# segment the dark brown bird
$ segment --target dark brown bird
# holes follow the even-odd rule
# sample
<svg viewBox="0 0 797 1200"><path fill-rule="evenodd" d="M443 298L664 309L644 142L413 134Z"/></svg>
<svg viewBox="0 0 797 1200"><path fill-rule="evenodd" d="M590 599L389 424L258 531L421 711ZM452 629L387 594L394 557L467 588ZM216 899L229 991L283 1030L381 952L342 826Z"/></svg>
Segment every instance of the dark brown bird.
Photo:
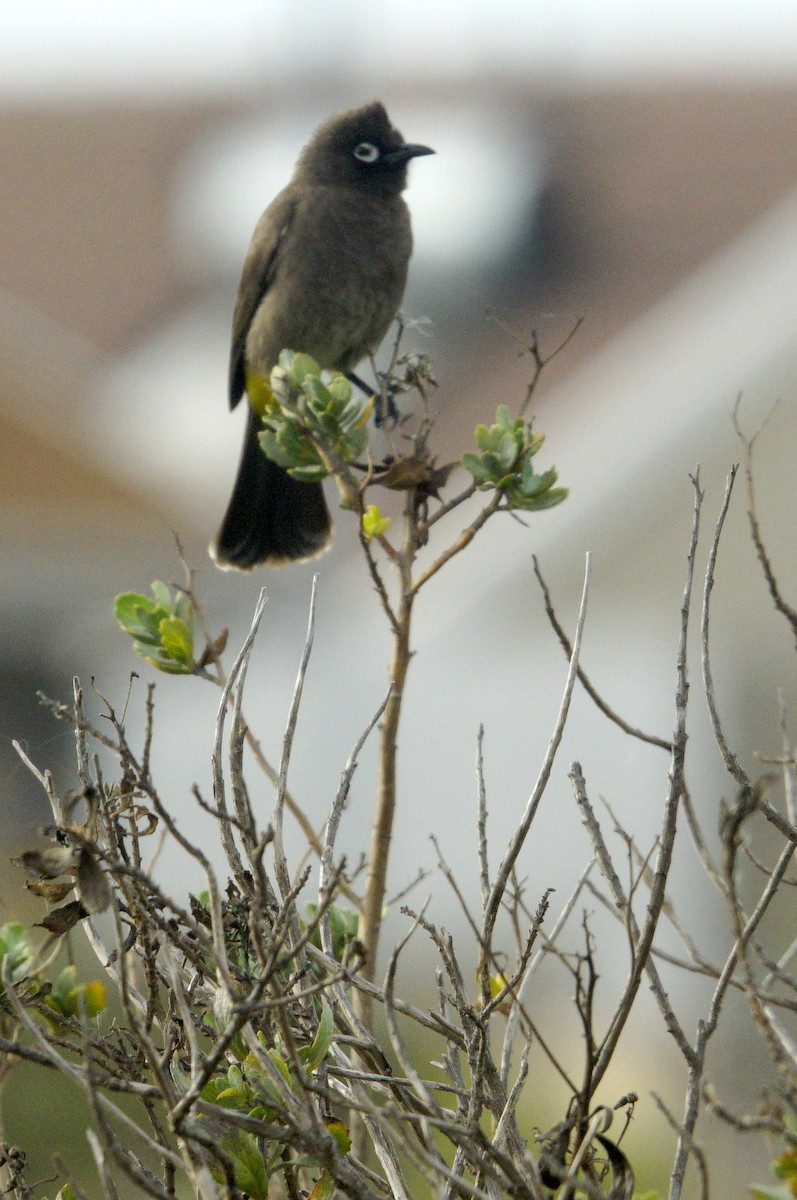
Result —
<svg viewBox="0 0 797 1200"><path fill-rule="evenodd" d="M318 555L329 543L332 527L321 484L298 482L264 456L257 439L268 378L283 348L311 354L322 367L348 373L381 342L401 303L412 245L409 211L401 195L406 184L409 159L434 152L427 146L408 144L391 124L381 102L339 114L320 127L300 155L291 183L277 195L258 222L245 260L234 312L229 377L229 404L234 408L246 392L249 404L244 444L233 493L211 553L219 567L247 570L261 564L277 565Z"/></svg>

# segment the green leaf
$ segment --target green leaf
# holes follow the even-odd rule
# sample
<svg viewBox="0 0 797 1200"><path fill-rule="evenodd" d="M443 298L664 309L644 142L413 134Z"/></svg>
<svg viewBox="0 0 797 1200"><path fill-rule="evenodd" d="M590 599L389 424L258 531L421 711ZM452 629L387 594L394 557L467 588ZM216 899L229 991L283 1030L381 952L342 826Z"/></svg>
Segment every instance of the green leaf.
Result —
<svg viewBox="0 0 797 1200"><path fill-rule="evenodd" d="M227 1087L226 1080L218 1078L210 1078L203 1087L200 1094L204 1101L214 1104L218 1102L218 1097ZM180 1091L187 1090L183 1085L188 1083L188 1077L173 1057L170 1064L170 1072ZM176 1064L180 1078L175 1078L172 1068Z"/></svg>
<svg viewBox="0 0 797 1200"><path fill-rule="evenodd" d="M392 523L392 519L388 517L383 517L381 511L377 505L369 505L363 514L362 519L362 527L364 535L368 539L381 536L389 529Z"/></svg>
<svg viewBox="0 0 797 1200"><path fill-rule="evenodd" d="M263 1156L258 1147L256 1138L252 1134L238 1130L233 1137L223 1138L223 1146L233 1163L235 1182L239 1189L254 1200L268 1200L268 1176Z"/></svg>
<svg viewBox="0 0 797 1200"><path fill-rule="evenodd" d="M0 927L0 963L7 961L7 969L13 983L25 977L34 958L34 952L28 941L27 933L24 926L17 922L11 922Z"/></svg>
<svg viewBox="0 0 797 1200"><path fill-rule="evenodd" d="M167 585L160 581L155 581L151 584L151 588L156 605L170 612L173 602L170 590Z"/></svg>
<svg viewBox="0 0 797 1200"><path fill-rule="evenodd" d="M478 424L475 430L474 434L477 445L480 449L487 451L492 448L492 440L490 432L487 426L483 424Z"/></svg>
<svg viewBox="0 0 797 1200"><path fill-rule="evenodd" d="M352 392L352 387L350 381L343 374L335 373L330 380L328 387L330 393L336 401L346 404L350 400ZM370 400L369 404L373 403Z"/></svg>
<svg viewBox="0 0 797 1200"><path fill-rule="evenodd" d="M167 613L146 596L132 592L118 595L114 603L116 617L122 629L132 637L142 642L154 645L158 645L158 623Z"/></svg>
<svg viewBox="0 0 797 1200"><path fill-rule="evenodd" d="M273 1110L268 1110L269 1116L265 1115L267 1111L265 1107L256 1105L254 1089L241 1077L239 1081L240 1086L232 1086L229 1080L223 1077L211 1079L204 1087L201 1093L203 1100L234 1111L243 1112L251 1115L257 1107L264 1119L271 1119L274 1115Z"/></svg>
<svg viewBox="0 0 797 1200"><path fill-rule="evenodd" d="M517 461L519 452L522 447L519 447L515 438L511 433L506 433L501 438L496 449L497 454L497 458L503 474L510 471Z"/></svg>
<svg viewBox="0 0 797 1200"><path fill-rule="evenodd" d="M353 396L345 406L341 414L341 423L349 428L365 426L373 411L375 400L375 395L368 396Z"/></svg>
<svg viewBox="0 0 797 1200"><path fill-rule="evenodd" d="M80 985L76 985L76 967L70 966L62 971L46 1001L49 1006L67 1016L79 1017L84 1014L88 1018L98 1015L106 1006L106 992L104 984L99 979Z"/></svg>
<svg viewBox="0 0 797 1200"><path fill-rule="evenodd" d="M63 969L58 976L53 984L50 996L53 999L62 1004L66 1001L66 997L75 989L77 977L77 969L74 964L70 964Z"/></svg>
<svg viewBox="0 0 797 1200"><path fill-rule="evenodd" d="M193 653L193 614L190 598L180 591L174 597L167 586L158 580L151 584L152 598L133 592L120 594L115 601L115 613L122 630L134 639L134 652L158 669L171 673L192 673L196 668Z"/></svg>
<svg viewBox="0 0 797 1200"><path fill-rule="evenodd" d="M315 1184L309 1194L308 1200L333 1200L336 1190L336 1185L334 1179L327 1171L323 1171Z"/></svg>
<svg viewBox="0 0 797 1200"><path fill-rule="evenodd" d="M157 669L167 674L192 674L195 668L193 664L182 664L171 658L165 651L157 650L153 653L147 653L145 648L134 643L134 648L144 660Z"/></svg>
<svg viewBox="0 0 797 1200"><path fill-rule="evenodd" d="M489 473L483 459L474 454L466 452L462 456L462 463L466 470L468 470L478 484L484 484L488 482L489 478Z"/></svg>
<svg viewBox="0 0 797 1200"><path fill-rule="evenodd" d="M172 1056L169 1063L169 1075L180 1093L187 1092L191 1082L188 1075L180 1065L176 1057ZM223 1081L211 1079L202 1090L202 1097L210 1102L214 1102L216 1091L223 1085Z"/></svg>
<svg viewBox="0 0 797 1200"><path fill-rule="evenodd" d="M313 442L320 442L344 462L351 462L361 455L367 444L366 422L373 406L373 397L353 398L350 382L341 373L321 371L316 362L308 356L284 350L271 374L270 387L275 403L263 412L264 430L259 435L260 444L266 456L301 482L318 482L329 473L322 454Z"/></svg>
<svg viewBox="0 0 797 1200"><path fill-rule="evenodd" d="M96 1016L106 1008L106 992L105 985L99 980L92 980L78 989L83 998L82 1005L85 1009L86 1016L90 1018ZM81 1005L79 1001L76 1012L80 1012Z"/></svg>
<svg viewBox="0 0 797 1200"><path fill-rule="evenodd" d="M520 418L513 420L506 405L500 405L496 412L496 422L490 427L480 423L475 430L475 439L481 455L467 453L462 456L462 464L472 476L477 487L481 490L495 489L504 493L509 507L525 511L533 511L553 507L567 497L567 489L553 489L558 476L554 468L540 474L535 473L531 460L544 443L544 435L535 432Z"/></svg>
<svg viewBox="0 0 797 1200"><path fill-rule="evenodd" d="M302 383L302 389L310 400L316 410L320 412L324 412L328 410L333 403L333 397L321 379L316 376L307 376Z"/></svg>
<svg viewBox="0 0 797 1200"><path fill-rule="evenodd" d="M317 361L308 354L289 351L283 351L280 357L280 364L286 367L290 381L298 387L302 387L308 379L317 378L321 375L321 369ZM288 357L287 363L283 361L283 354Z"/></svg>
<svg viewBox="0 0 797 1200"><path fill-rule="evenodd" d="M258 434L258 439L261 449L267 458L279 466L285 467L290 465L291 459L290 455L286 453L281 444L274 431L270 428L266 428Z"/></svg>
<svg viewBox="0 0 797 1200"><path fill-rule="evenodd" d="M288 1064L284 1057L275 1049L272 1048L267 1051L268 1056L277 1068L289 1089L294 1085Z"/></svg>
<svg viewBox="0 0 797 1200"><path fill-rule="evenodd" d="M311 1045L302 1047L298 1051L299 1057L308 1072L312 1073L322 1064L332 1043L334 1032L334 1020L332 1010L327 1001L323 1000L321 1006L321 1013L315 1037Z"/></svg>
<svg viewBox="0 0 797 1200"><path fill-rule="evenodd" d="M258 435L261 448L267 457L302 482L313 482L323 479L328 473L315 448L301 433L300 429L279 417L270 417L268 426Z"/></svg>
<svg viewBox="0 0 797 1200"><path fill-rule="evenodd" d="M193 647L193 631L185 620L177 616L172 616L163 619L160 623L159 630L163 648L168 657L176 662L186 664L193 664L194 660Z"/></svg>
<svg viewBox="0 0 797 1200"><path fill-rule="evenodd" d="M318 412L315 414L315 427L314 432L318 434L324 442L333 447L339 439L340 432L340 427L335 415L325 412Z"/></svg>
<svg viewBox="0 0 797 1200"><path fill-rule="evenodd" d="M337 1144L339 1151L343 1154L347 1154L351 1147L351 1137L348 1127L341 1121L328 1121L326 1124L327 1129L333 1136Z"/></svg>
<svg viewBox="0 0 797 1200"><path fill-rule="evenodd" d="M534 473L531 459L527 458L523 465L520 481L520 487L524 495L533 497L551 488L557 479L557 472L553 467L539 476Z"/></svg>
<svg viewBox="0 0 797 1200"><path fill-rule="evenodd" d="M326 477L328 473L325 467L320 463L317 465L310 465L302 467L296 467L288 469L288 473L293 478L300 482L307 483L320 482Z"/></svg>
<svg viewBox="0 0 797 1200"><path fill-rule="evenodd" d="M287 1159L284 1157L285 1145L278 1142L270 1142L269 1145L271 1152L266 1159L266 1164L267 1170L270 1175L277 1171L285 1170L298 1167L301 1161L300 1157Z"/></svg>
<svg viewBox="0 0 797 1200"><path fill-rule="evenodd" d="M357 425L347 435L346 439L338 444L338 451L345 462L352 461L361 455L367 444L368 436L366 427L362 425Z"/></svg>
<svg viewBox="0 0 797 1200"><path fill-rule="evenodd" d="M244 1085L244 1078L243 1073L239 1065L235 1064L231 1064L228 1070L228 1080L230 1085L235 1088L242 1088Z"/></svg>
<svg viewBox="0 0 797 1200"><path fill-rule="evenodd" d="M531 507L536 511L542 511L556 506L563 502L569 496L569 489L565 488L554 488L546 492L540 496L535 498Z"/></svg>

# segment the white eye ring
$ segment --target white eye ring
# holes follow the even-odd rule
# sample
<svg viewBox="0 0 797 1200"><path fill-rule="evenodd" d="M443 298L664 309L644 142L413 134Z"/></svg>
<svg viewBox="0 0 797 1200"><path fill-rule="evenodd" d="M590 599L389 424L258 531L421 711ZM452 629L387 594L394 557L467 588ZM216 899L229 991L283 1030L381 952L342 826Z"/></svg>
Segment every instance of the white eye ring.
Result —
<svg viewBox="0 0 797 1200"><path fill-rule="evenodd" d="M353 156L360 161L367 163L372 163L380 159L381 153L378 147L368 142L361 142L353 149Z"/></svg>

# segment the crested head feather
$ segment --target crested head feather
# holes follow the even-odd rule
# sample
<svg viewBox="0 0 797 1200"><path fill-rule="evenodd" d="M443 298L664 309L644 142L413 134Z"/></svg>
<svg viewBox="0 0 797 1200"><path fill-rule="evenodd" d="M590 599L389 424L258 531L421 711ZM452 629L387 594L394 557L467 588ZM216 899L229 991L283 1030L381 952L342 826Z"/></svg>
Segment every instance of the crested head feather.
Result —
<svg viewBox="0 0 797 1200"><path fill-rule="evenodd" d="M320 126L303 150L297 162L295 177L298 181L316 184L348 184L397 194L406 186L407 159L394 154L406 145L401 133L391 124L383 103L376 101L364 106L339 113ZM373 147L374 154L366 159L356 156L355 151L360 147Z"/></svg>

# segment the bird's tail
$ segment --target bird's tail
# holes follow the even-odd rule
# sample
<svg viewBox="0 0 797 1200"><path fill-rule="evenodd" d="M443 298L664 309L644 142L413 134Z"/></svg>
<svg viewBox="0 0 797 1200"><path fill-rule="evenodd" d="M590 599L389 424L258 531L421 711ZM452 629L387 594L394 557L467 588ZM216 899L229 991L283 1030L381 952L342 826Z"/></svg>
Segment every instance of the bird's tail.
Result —
<svg viewBox="0 0 797 1200"><path fill-rule="evenodd" d="M219 567L227 569L249 570L261 564L279 565L316 556L326 548L331 538L332 525L321 484L296 481L264 455L256 437L261 427L260 418L249 408L242 453L233 492L220 529L210 548L211 555Z"/></svg>

